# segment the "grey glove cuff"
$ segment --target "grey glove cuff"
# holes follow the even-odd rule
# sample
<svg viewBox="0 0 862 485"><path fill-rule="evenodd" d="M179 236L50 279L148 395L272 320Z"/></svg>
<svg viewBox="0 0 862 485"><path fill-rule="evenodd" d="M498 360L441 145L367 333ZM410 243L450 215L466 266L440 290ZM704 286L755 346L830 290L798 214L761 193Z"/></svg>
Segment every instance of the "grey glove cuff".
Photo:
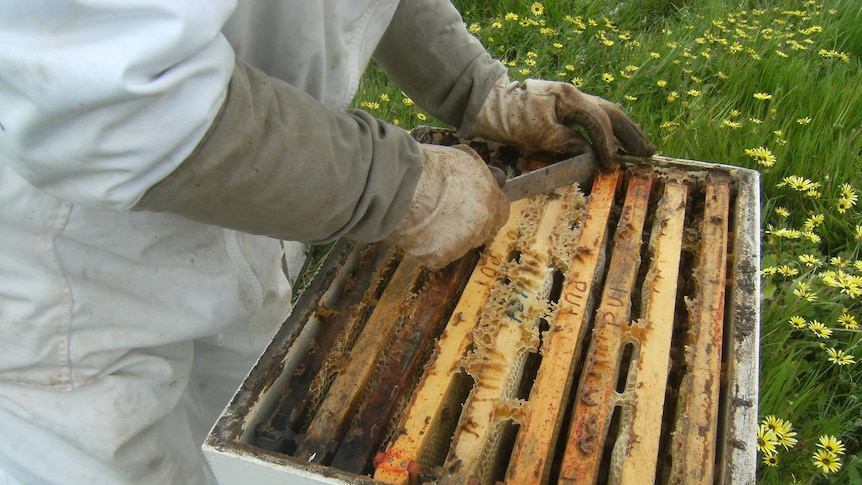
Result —
<svg viewBox="0 0 862 485"><path fill-rule="evenodd" d="M237 60L222 111L195 150L171 175L149 189L133 209L175 213L197 221L276 238L312 242L332 240L342 236L362 242L380 240L393 231L406 213L422 170L422 155L417 142L405 131L376 119L362 111L342 113L329 109L305 93Z"/></svg>
<svg viewBox="0 0 862 485"><path fill-rule="evenodd" d="M465 132L469 130L494 83L507 70L502 64L492 58L478 40L468 32L459 13L449 1L427 0L411 0L400 2L390 26L375 51L374 59L397 85L419 105L437 118Z"/></svg>

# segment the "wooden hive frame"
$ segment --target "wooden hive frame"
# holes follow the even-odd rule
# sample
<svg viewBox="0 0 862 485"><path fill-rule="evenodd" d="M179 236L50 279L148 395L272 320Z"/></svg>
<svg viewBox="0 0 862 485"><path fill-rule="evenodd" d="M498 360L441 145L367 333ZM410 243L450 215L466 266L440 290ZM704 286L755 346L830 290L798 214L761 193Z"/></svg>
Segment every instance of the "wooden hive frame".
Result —
<svg viewBox="0 0 862 485"><path fill-rule="evenodd" d="M339 242L299 304L291 320L276 337L208 439L214 469L227 454L242 454L248 462L275 464L318 483L648 483L647 475L657 483L753 483L755 466L759 239L756 172L657 156L651 166L631 164L619 171L600 173L586 198L576 185L513 203L510 219L485 249L432 274L384 243L365 246Z"/></svg>

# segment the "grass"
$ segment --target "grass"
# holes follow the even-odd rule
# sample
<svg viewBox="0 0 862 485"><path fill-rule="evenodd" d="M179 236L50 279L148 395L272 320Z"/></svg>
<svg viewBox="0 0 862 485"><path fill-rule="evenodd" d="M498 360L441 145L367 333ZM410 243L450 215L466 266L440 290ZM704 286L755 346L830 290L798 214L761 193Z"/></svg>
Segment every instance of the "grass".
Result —
<svg viewBox="0 0 862 485"><path fill-rule="evenodd" d="M758 169L762 175L763 276L760 413L763 418L759 483L862 483L862 404L859 387L862 370L862 341L858 325L862 318L862 217L857 201L862 180L862 3L857 0L808 1L788 0L725 2L721 0L561 0L544 2L456 0L466 24L493 55L508 65L512 79L539 78L574 83L585 91L618 102L645 129L662 154ZM421 124L437 124L372 66L356 98L356 105L408 129ZM839 440L844 449L829 455L834 440Z"/></svg>

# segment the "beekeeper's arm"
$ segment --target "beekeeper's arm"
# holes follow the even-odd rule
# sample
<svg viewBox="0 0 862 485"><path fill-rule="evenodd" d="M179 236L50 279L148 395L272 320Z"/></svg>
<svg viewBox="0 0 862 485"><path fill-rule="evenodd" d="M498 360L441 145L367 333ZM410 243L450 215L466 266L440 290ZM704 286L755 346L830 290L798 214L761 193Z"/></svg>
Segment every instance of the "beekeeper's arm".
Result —
<svg viewBox="0 0 862 485"><path fill-rule="evenodd" d="M374 58L400 87L421 106L440 119L456 127L466 136L487 138L516 146L528 151L576 154L590 149L590 144L571 127L578 124L587 130L592 145L603 164L610 166L618 144L631 154L648 156L655 152L642 130L616 105L604 99L583 93L569 83L530 80L520 83L510 83L504 66L493 60L477 39L468 33L461 17L448 0L411 0L401 2L386 34L377 49Z"/></svg>
<svg viewBox="0 0 862 485"><path fill-rule="evenodd" d="M33 185L54 196L75 203L108 208L171 212L202 222L284 239L320 241L343 237L372 242L394 233L406 249L438 267L488 238L501 223L508 206L483 164L461 150L421 147L404 131L358 111L341 113L329 109L302 92L234 59L233 51L219 31L232 11L232 2L157 0L92 4L34 2L9 2L0 8L0 128L0 156ZM473 167L450 181L450 167Z"/></svg>

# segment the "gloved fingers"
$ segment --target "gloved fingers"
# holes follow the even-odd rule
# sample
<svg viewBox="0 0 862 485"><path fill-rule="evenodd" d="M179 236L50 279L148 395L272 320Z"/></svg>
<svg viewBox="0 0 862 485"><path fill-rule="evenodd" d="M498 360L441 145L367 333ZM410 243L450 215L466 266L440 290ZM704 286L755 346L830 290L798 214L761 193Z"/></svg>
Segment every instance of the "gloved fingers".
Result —
<svg viewBox="0 0 862 485"><path fill-rule="evenodd" d="M408 254L418 259L431 270L439 269L489 240L508 219L509 204L484 161L469 147L462 145L451 147L431 145L421 145L423 153L423 173L419 180L409 212L389 238Z"/></svg>
<svg viewBox="0 0 862 485"><path fill-rule="evenodd" d="M649 142L648 138L639 125L629 118L625 113L618 105L602 99L599 103L608 116L612 123L614 135L622 146L625 151L635 156L650 157L656 152L655 147Z"/></svg>
<svg viewBox="0 0 862 485"><path fill-rule="evenodd" d="M548 130L549 138L555 141L544 146L555 146L561 148L562 152L568 155L573 156L579 155L594 150L589 141L580 133L569 126L561 124L555 124Z"/></svg>
<svg viewBox="0 0 862 485"><path fill-rule="evenodd" d="M484 187L479 188L476 195L481 200L485 200L490 217L484 217L484 224L483 229L475 233L470 247L477 247L487 242L508 219L510 203L501 189L502 185L491 169L475 151L467 145L460 144L450 147L460 150L470 156L473 160L472 164L475 165L475 170L482 173L487 182L493 182L490 185L486 183Z"/></svg>
<svg viewBox="0 0 862 485"><path fill-rule="evenodd" d="M610 167L614 165L614 156L616 149L616 142L612 120L607 113L592 96L585 95L571 85L571 89L567 89L562 93L557 110L560 121L565 125L579 125L585 129L590 138L592 147L595 151L602 166ZM561 83L562 86L569 86Z"/></svg>

